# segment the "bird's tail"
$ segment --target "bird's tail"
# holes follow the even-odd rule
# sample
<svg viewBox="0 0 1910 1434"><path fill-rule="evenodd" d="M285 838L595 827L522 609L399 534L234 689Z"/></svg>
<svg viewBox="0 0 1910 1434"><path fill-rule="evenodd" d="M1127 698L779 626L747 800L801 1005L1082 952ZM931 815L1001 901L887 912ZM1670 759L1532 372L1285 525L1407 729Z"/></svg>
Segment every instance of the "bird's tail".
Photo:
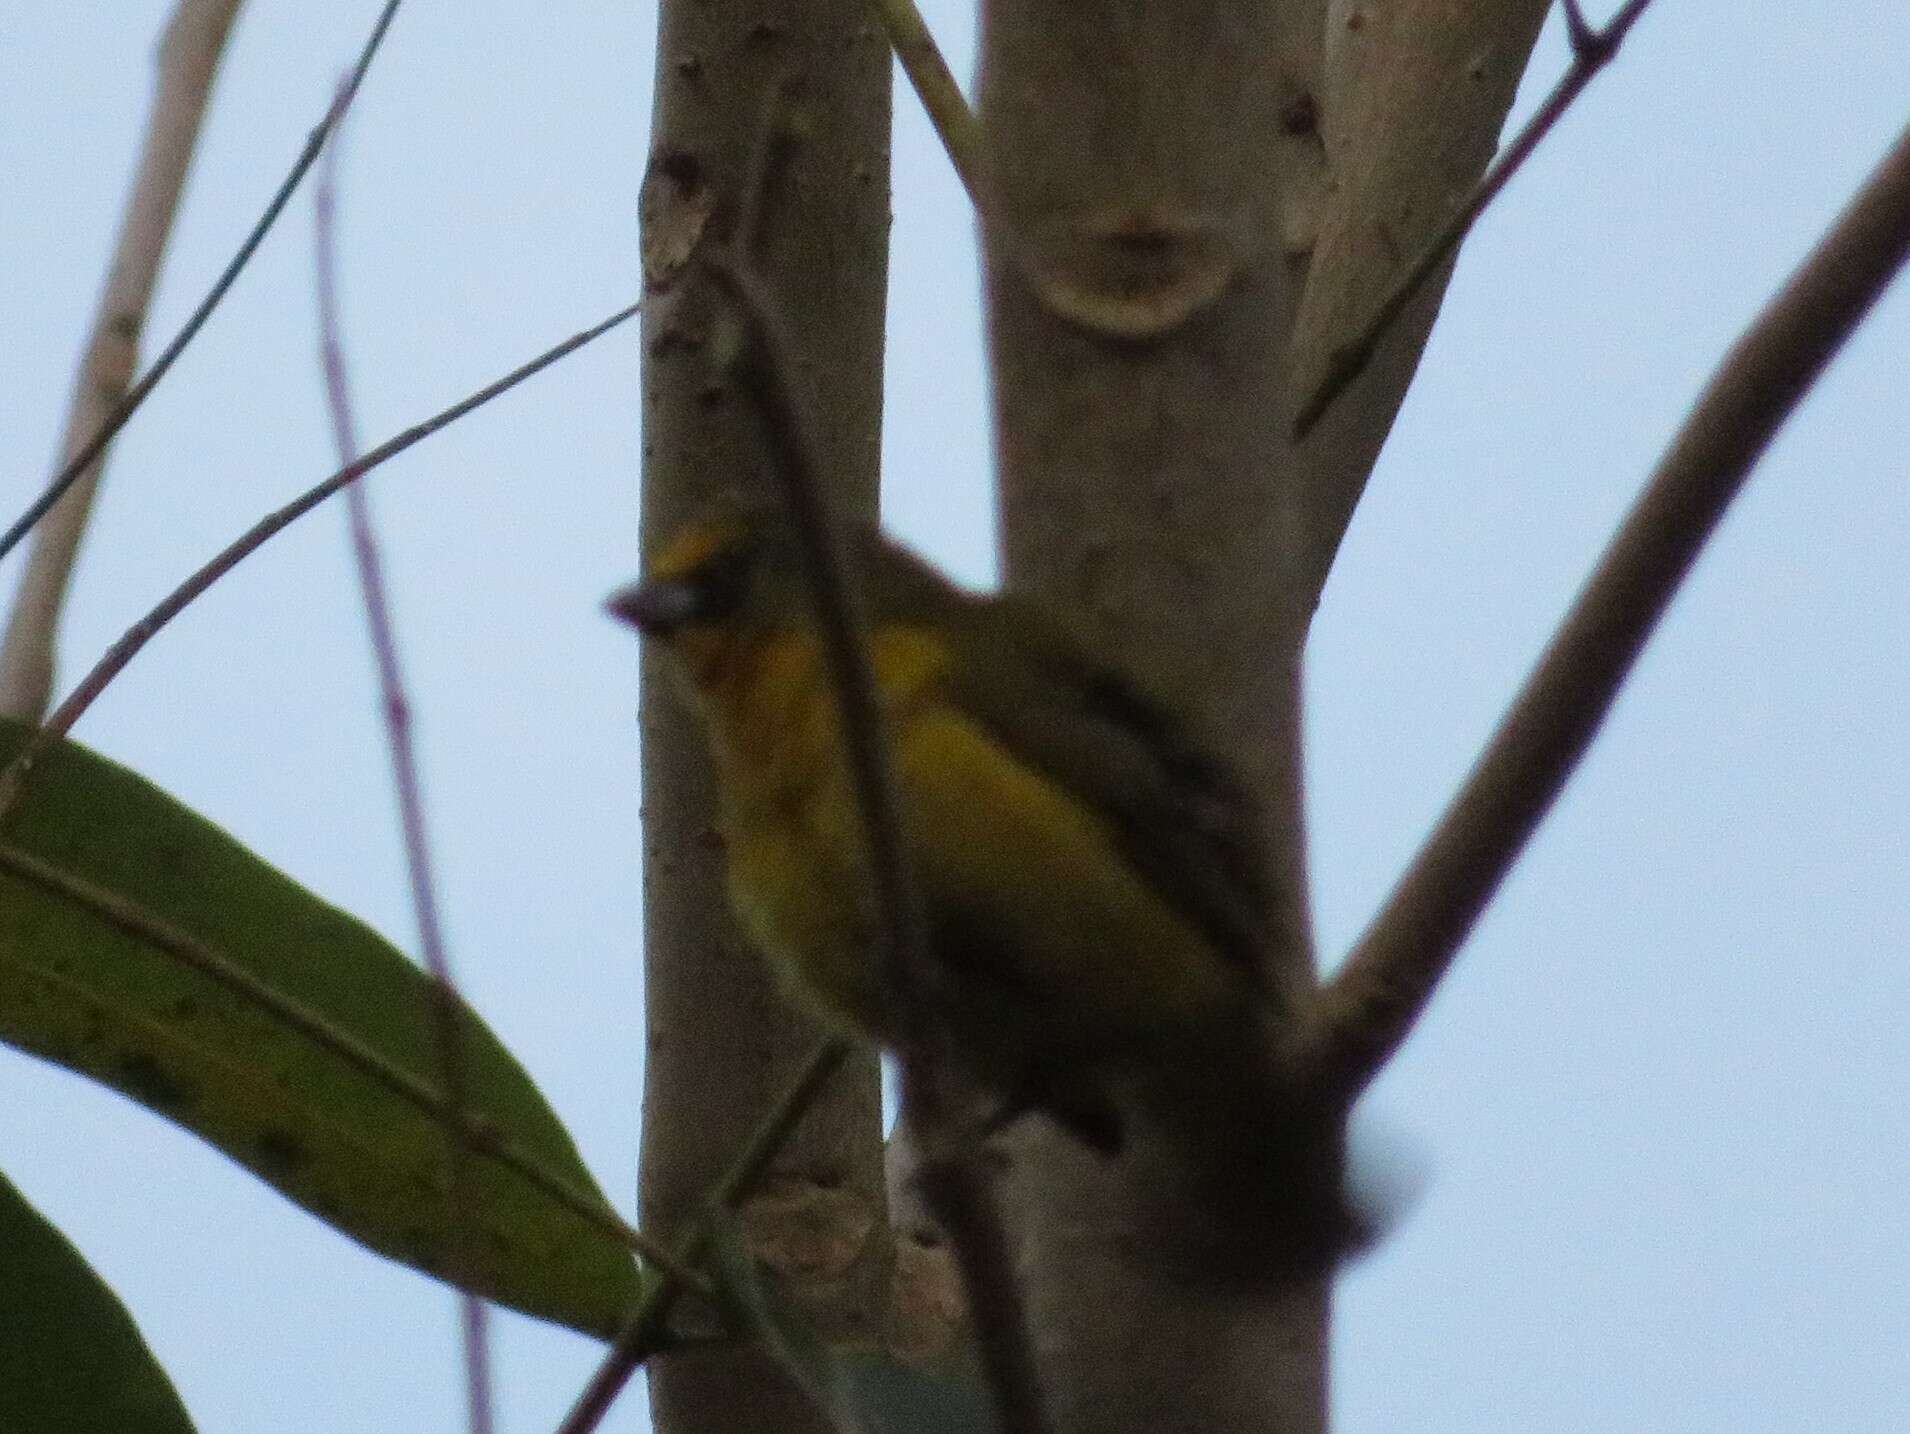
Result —
<svg viewBox="0 0 1910 1434"><path fill-rule="evenodd" d="M1211 1037L1176 1061L1138 1073L1128 1090L1129 1133L1159 1149L1173 1179L1214 1216L1207 1224L1218 1256L1245 1275L1298 1279L1323 1277L1370 1245L1388 1222L1383 1212L1350 1193L1364 1181L1349 1181L1345 1113L1309 1108L1280 1069L1259 1029Z"/></svg>

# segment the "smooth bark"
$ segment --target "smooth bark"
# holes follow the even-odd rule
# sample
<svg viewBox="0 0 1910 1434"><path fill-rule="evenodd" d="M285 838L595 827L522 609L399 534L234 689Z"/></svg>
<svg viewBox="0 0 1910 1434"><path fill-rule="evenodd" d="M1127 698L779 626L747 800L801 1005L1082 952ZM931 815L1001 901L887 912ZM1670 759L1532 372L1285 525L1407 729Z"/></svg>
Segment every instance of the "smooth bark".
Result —
<svg viewBox="0 0 1910 1434"><path fill-rule="evenodd" d="M1354 335L1402 269L1413 261L1484 172L1549 7L1549 0L1339 0L1329 10L1323 140L1334 183L1319 213L1292 342L1292 403L1313 391L1335 349ZM1418 365L1452 270L1447 264L1422 288L1381 343L1366 368L1297 451L1295 477L1309 497L1300 581L1315 604L1367 480Z"/></svg>
<svg viewBox="0 0 1910 1434"><path fill-rule="evenodd" d="M1073 607L1198 711L1263 799L1276 904L1269 974L1302 1002L1314 989L1301 793L1300 664L1308 619L1347 518L1409 380L1439 297L1430 293L1331 431L1297 454L1286 440L1297 367L1365 316L1355 300L1375 279L1374 236L1394 232L1407 258L1422 208L1429 227L1486 163L1543 9L1537 4L1371 6L1123 0L1088 8L1046 0L990 0L984 4L979 95L990 205L984 224L1005 567L1011 583ZM1117 1164L1099 1161L1033 1124L1017 1132L1007 1181L1043 1376L1059 1430L1324 1429L1328 1298L1323 1284L1211 1255L1254 1246L1253 1211L1228 1212L1190 1201L1170 1143L1146 1138Z"/></svg>
<svg viewBox="0 0 1910 1434"><path fill-rule="evenodd" d="M1005 564L1010 583L1074 608L1197 710L1264 799L1276 897L1270 974L1297 992L1312 981L1299 792L1298 660L1305 615L1293 577L1304 528L1283 431L1284 349L1293 306L1278 184L1287 124L1308 101L1281 57L1278 6L1191 0L1170 7L1133 0L1086 7L1045 0L991 0L983 9L979 99L993 206L984 224ZM1034 1122L1017 1132L1007 1184L1041 1370L1059 1431L1320 1430L1325 1420L1324 1289L1271 1278L1224 1279L1211 1261L1183 1258L1178 1242L1228 1247L1224 1217L1188 1201L1172 1155L1143 1127L1118 1163L1098 1159Z"/></svg>
<svg viewBox="0 0 1910 1434"><path fill-rule="evenodd" d="M643 262L653 295L645 316L643 536L650 541L674 528L716 487L759 481L763 462L753 416L716 374L707 348L709 309L692 287L672 285L699 245L729 239L779 93L796 143L768 186L761 269L796 340L795 394L804 405L840 510L875 511L888 214L889 51L858 0L665 0L658 45L653 146L642 198ZM700 732L664 672L646 660L643 700L647 1056L642 1161L643 1226L664 1235L681 1228L817 1040L816 1028L789 1008L728 918L722 890L722 855ZM879 1312L888 1269L876 1063L864 1055L822 1095L743 1214L756 1253L785 1277L789 1292L829 1334L853 1333ZM709 1350L664 1356L650 1370L654 1422L664 1432L824 1429L825 1421L762 1352Z"/></svg>

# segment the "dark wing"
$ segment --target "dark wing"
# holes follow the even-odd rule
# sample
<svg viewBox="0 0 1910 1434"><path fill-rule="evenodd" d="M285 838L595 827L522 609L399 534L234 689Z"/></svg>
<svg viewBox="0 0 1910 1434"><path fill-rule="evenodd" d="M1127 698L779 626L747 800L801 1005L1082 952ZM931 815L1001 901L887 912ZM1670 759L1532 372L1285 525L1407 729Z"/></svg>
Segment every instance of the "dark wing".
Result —
<svg viewBox="0 0 1910 1434"><path fill-rule="evenodd" d="M1136 871L1226 955L1258 971L1268 931L1269 896L1258 806L1225 763L1197 739L1186 722L1133 678L1097 657L1053 616L1020 598L961 598L959 661L950 681L950 701L971 715L1020 760L1068 791L1108 823L1119 849Z"/></svg>

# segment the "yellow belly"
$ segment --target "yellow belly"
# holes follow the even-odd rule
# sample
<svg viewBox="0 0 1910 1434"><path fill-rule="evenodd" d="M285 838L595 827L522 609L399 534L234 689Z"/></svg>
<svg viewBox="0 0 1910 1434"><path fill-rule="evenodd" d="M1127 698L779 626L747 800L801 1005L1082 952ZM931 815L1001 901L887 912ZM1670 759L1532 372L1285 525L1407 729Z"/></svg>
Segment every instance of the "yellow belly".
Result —
<svg viewBox="0 0 1910 1434"><path fill-rule="evenodd" d="M827 1021L867 1039L885 1043L892 1028L881 1003L860 824L843 765L835 704L820 652L812 640L790 640L760 649L733 667L728 683L706 696L726 829L730 899L739 919L791 995Z"/></svg>
<svg viewBox="0 0 1910 1434"><path fill-rule="evenodd" d="M877 638L873 651L891 719L891 738L914 878L930 916L938 1014L956 1041L983 1067L1018 1066L1043 1054L1092 1059L1193 1036L1223 1006L1243 998L1239 975L1127 865L1101 822L1060 787L1015 760L964 714L937 700L935 646L893 629ZM715 748L726 810L732 901L747 930L797 996L834 1023L881 1043L893 1028L880 997L861 825L840 752L834 707L817 652L807 644L754 663L746 700L713 709Z"/></svg>
<svg viewBox="0 0 1910 1434"><path fill-rule="evenodd" d="M749 936L770 962L787 991L825 1020L863 1038L883 1044L891 1029L880 1000L867 891L857 853L830 827L838 800L811 795L778 811L745 814L732 809L729 821L729 886L732 905Z"/></svg>

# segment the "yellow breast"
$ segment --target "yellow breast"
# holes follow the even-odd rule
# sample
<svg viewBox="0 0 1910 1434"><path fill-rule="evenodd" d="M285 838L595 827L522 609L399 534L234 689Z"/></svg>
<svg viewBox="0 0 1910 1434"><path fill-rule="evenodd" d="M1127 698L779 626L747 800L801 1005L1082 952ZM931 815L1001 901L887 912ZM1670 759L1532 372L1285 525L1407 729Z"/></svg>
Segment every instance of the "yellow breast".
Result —
<svg viewBox="0 0 1910 1434"><path fill-rule="evenodd" d="M704 691L726 827L732 904L750 936L769 957L788 989L825 1018L867 1038L883 1041L891 1029L875 978L871 908L861 824L842 750L836 700L818 641L791 634L732 657L721 682ZM917 629L890 627L875 633L870 650L890 724L905 726L943 668L941 646Z"/></svg>

